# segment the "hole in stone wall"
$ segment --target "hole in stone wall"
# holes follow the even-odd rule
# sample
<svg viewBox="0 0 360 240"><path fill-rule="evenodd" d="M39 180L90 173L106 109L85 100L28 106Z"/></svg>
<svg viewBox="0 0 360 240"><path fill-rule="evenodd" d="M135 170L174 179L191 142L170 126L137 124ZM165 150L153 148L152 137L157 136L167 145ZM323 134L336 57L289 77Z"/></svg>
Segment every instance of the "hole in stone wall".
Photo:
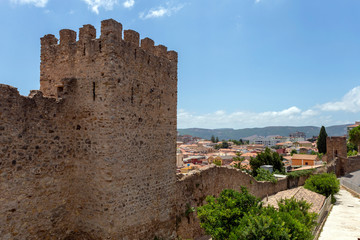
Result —
<svg viewBox="0 0 360 240"><path fill-rule="evenodd" d="M85 44L84 42L83 49L83 56L87 55L86 54L86 49Z"/></svg>
<svg viewBox="0 0 360 240"><path fill-rule="evenodd" d="M95 101L96 96L95 89L96 85L95 87L95 82L93 82L93 101Z"/></svg>
<svg viewBox="0 0 360 240"><path fill-rule="evenodd" d="M81 126L79 125L77 125L76 130L80 130L81 128Z"/></svg>
<svg viewBox="0 0 360 240"><path fill-rule="evenodd" d="M139 118L138 121L141 122L144 120L141 118Z"/></svg>
<svg viewBox="0 0 360 240"><path fill-rule="evenodd" d="M131 91L131 103L133 103L134 97L133 98L134 93L134 89L132 86Z"/></svg>
<svg viewBox="0 0 360 240"><path fill-rule="evenodd" d="M134 53L134 58L136 59L137 50L135 48Z"/></svg>
<svg viewBox="0 0 360 240"><path fill-rule="evenodd" d="M150 57L148 57L147 65L148 64L149 66L150 62Z"/></svg>
<svg viewBox="0 0 360 240"><path fill-rule="evenodd" d="M101 41L99 41L99 52L101 53L102 52L102 48Z"/></svg>
<svg viewBox="0 0 360 240"><path fill-rule="evenodd" d="M17 165L16 164L16 160L13 160L12 163L13 166Z"/></svg>
<svg viewBox="0 0 360 240"><path fill-rule="evenodd" d="M64 88L61 86L59 87L57 87L57 94L58 98L62 97Z"/></svg>

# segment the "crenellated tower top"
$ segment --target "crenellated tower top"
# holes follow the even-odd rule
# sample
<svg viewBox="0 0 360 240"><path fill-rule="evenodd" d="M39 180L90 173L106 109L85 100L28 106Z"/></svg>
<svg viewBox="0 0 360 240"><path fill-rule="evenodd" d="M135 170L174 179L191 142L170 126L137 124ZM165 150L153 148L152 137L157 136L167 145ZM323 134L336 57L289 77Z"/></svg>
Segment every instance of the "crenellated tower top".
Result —
<svg viewBox="0 0 360 240"><path fill-rule="evenodd" d="M96 39L96 29L91 25L84 25L79 31L79 38L77 42L77 34L74 30L64 29L60 30L60 43L58 43L58 39L52 34L45 35L41 40L41 85L40 90L43 92L44 96L57 98L61 95L61 91L63 86L62 79L77 78L89 78L91 69L96 69L100 71L100 63L105 66L108 62L113 63L116 57L125 58L126 62L136 65L142 64L153 65L154 67L167 65L171 65L177 67L177 52L173 51L168 51L166 46L161 45L155 46L153 39L145 38L140 41L140 36L138 32L131 30L123 30L122 24L112 19L101 21L101 33L100 38ZM105 68L102 75L106 75ZM124 36L121 35L124 31Z"/></svg>

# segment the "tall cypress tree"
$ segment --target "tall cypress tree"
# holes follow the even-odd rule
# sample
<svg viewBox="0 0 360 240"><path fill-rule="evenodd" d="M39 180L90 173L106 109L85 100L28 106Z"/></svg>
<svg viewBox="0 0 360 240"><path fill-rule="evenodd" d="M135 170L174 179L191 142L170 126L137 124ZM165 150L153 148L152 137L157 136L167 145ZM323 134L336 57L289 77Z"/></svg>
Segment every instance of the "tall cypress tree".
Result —
<svg viewBox="0 0 360 240"><path fill-rule="evenodd" d="M211 137L211 140L214 144L215 142L215 138L213 134Z"/></svg>
<svg viewBox="0 0 360 240"><path fill-rule="evenodd" d="M324 126L322 126L320 130L320 131L317 142L317 146L319 153L321 153L325 154L327 150L326 141L327 136L328 136L327 134Z"/></svg>

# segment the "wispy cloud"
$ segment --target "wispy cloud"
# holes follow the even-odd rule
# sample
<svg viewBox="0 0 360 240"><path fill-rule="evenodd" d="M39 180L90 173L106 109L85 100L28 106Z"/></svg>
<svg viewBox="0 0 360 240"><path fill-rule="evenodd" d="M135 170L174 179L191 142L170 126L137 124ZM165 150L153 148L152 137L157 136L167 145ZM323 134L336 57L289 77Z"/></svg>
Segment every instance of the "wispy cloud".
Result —
<svg viewBox="0 0 360 240"><path fill-rule="evenodd" d="M135 2L135 0L126 0L123 4L124 7L127 8L132 8L134 6Z"/></svg>
<svg viewBox="0 0 360 240"><path fill-rule="evenodd" d="M260 3L261 0L255 0L255 3Z"/></svg>
<svg viewBox="0 0 360 240"><path fill-rule="evenodd" d="M182 9L185 5L183 4L179 4L175 6L174 6L168 2L166 5L166 7L162 6L160 6L156 8L150 9L147 13L143 12L139 15L141 19L159 18L162 17L166 16L170 16Z"/></svg>
<svg viewBox="0 0 360 240"><path fill-rule="evenodd" d="M199 127L204 128L236 128L259 127L272 126L289 125L293 126L308 125L317 125L320 120L323 123L329 122L329 117L325 116L319 116L319 113L313 110L309 110L303 111L295 106L279 111L270 111L257 113L255 112L244 112L240 111L231 113L226 113L225 111L221 110L211 113L199 115L180 109L178 113L178 118L179 128Z"/></svg>
<svg viewBox="0 0 360 240"><path fill-rule="evenodd" d="M360 112L360 86L357 86L344 95L344 96L340 101L330 102L320 105L317 106L317 108L323 111L344 111L353 113L357 113Z"/></svg>
<svg viewBox="0 0 360 240"><path fill-rule="evenodd" d="M341 111L354 114L353 118L358 118L357 113L360 113L360 86L357 86L344 95L340 101L329 102L315 106L305 110L301 110L299 107L294 106L278 111L254 112L237 111L237 112L228 113L222 110L210 113L200 114L192 113L188 111L181 109L178 112L178 127L181 128L197 127L206 128L241 128L254 127L277 126L293 126L316 125L345 124L352 121L341 121L338 117Z"/></svg>
<svg viewBox="0 0 360 240"><path fill-rule="evenodd" d="M27 4L31 4L37 7L45 7L48 1L49 0L10 0L12 3L17 4L22 4L20 5Z"/></svg>
<svg viewBox="0 0 360 240"><path fill-rule="evenodd" d="M99 8L104 8L106 10L112 10L115 5L118 4L118 0L83 0L84 2L88 4L90 9L97 14L99 14Z"/></svg>

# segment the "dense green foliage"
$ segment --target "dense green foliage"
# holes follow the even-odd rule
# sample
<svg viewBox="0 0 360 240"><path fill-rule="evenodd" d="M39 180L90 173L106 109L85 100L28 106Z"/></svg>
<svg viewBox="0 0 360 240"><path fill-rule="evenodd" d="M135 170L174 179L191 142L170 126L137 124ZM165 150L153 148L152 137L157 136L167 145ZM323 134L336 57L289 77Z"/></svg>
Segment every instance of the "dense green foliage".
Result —
<svg viewBox="0 0 360 240"><path fill-rule="evenodd" d="M324 174L319 174L313 175L309 178L306 181L304 187L305 188L323 195L327 197L331 195L333 195L338 192L340 188L340 184L338 179L337 179L335 174L331 173L322 173Z"/></svg>
<svg viewBox="0 0 360 240"><path fill-rule="evenodd" d="M252 169L252 172L253 176L257 176L257 170L263 165L272 165L274 171L284 172L284 170L283 157L278 154L277 152L272 152L270 148L266 148L264 152L259 153L255 158L251 157L250 161L250 165Z"/></svg>
<svg viewBox="0 0 360 240"><path fill-rule="evenodd" d="M248 142L250 141L246 140L245 141L242 139L236 140L232 139L228 140L232 142L236 145L242 145L250 143Z"/></svg>
<svg viewBox="0 0 360 240"><path fill-rule="evenodd" d="M358 146L354 144L351 142L347 142L347 156L354 156L358 155Z"/></svg>
<svg viewBox="0 0 360 240"><path fill-rule="evenodd" d="M352 151L358 151L358 146L350 142L347 142L347 152Z"/></svg>
<svg viewBox="0 0 360 240"><path fill-rule="evenodd" d="M261 168L260 167L257 171L257 176L254 178L258 181L269 181L273 183L276 183L277 181L276 177L269 171Z"/></svg>
<svg viewBox="0 0 360 240"><path fill-rule="evenodd" d="M233 167L246 171L247 169L240 164L246 159L243 157L241 157L241 153L236 153L237 156L235 157L233 157L233 161L237 161L236 162L233 166Z"/></svg>
<svg viewBox="0 0 360 240"><path fill-rule="evenodd" d="M218 150L218 149L223 148L229 148L229 143L227 141L223 140L221 144L218 144L213 147Z"/></svg>
<svg viewBox="0 0 360 240"><path fill-rule="evenodd" d="M349 131L349 142L357 146L359 146L360 144L360 126L358 126Z"/></svg>
<svg viewBox="0 0 360 240"><path fill-rule="evenodd" d="M302 176L308 176L312 174L315 170L316 169L309 169L305 170L293 171L285 174L291 178L296 178Z"/></svg>
<svg viewBox="0 0 360 240"><path fill-rule="evenodd" d="M229 236L234 226L238 226L241 220L245 213L249 212L252 208L255 212L255 210L260 208L260 200L254 196L248 193L247 189L244 187L241 188L241 193L233 190L227 189L223 190L220 195L217 199L212 196L207 196L206 200L207 204L202 206L197 209L201 227L209 234L215 239L227 239Z"/></svg>
<svg viewBox="0 0 360 240"><path fill-rule="evenodd" d="M266 240L271 239L288 240L293 239L304 240L313 239L311 232L312 228L316 225L316 214L307 212L311 206L304 201L297 201L294 199L281 200L278 204L280 209L277 210L272 207L262 207L259 200L250 194L243 186L241 193L231 190L225 190L221 193L219 198L215 199L214 197L208 196L206 205L198 208L198 215L201 227L216 240L224 239L239 240L256 240L261 239Z"/></svg>
<svg viewBox="0 0 360 240"><path fill-rule="evenodd" d="M216 143L216 140L214 135L212 135L211 138L211 142Z"/></svg>
<svg viewBox="0 0 360 240"><path fill-rule="evenodd" d="M320 130L318 138L317 143L318 152L321 153L325 154L327 149L326 143L326 139L328 135L327 134L324 126L322 126Z"/></svg>
<svg viewBox="0 0 360 240"><path fill-rule="evenodd" d="M298 153L296 149L292 149L290 155L293 156L293 155Z"/></svg>
<svg viewBox="0 0 360 240"><path fill-rule="evenodd" d="M215 159L213 163L218 166L221 166L222 164L221 160Z"/></svg>

